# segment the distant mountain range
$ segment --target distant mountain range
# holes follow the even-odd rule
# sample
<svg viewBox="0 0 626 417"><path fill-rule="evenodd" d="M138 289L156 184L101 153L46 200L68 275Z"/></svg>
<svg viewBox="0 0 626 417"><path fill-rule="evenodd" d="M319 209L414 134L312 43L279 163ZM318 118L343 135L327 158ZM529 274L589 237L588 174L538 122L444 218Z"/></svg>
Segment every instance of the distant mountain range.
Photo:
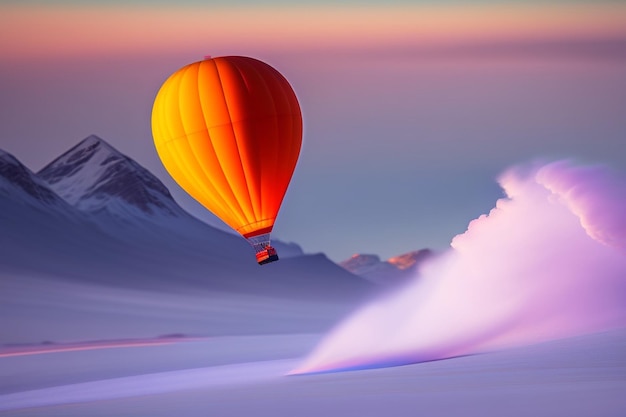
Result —
<svg viewBox="0 0 626 417"><path fill-rule="evenodd" d="M167 189L154 175L98 137L89 136L35 174L13 156L0 150L0 343L38 343L43 340L66 341L146 337L172 333L215 335L325 331L361 303L380 291L382 287L401 282L414 273L425 252L418 252L386 261L367 255L356 256L338 266L322 254L305 254L297 244L272 241L282 260L263 266L257 265L252 248L243 238L214 228L190 215L175 202Z"/></svg>
<svg viewBox="0 0 626 417"><path fill-rule="evenodd" d="M110 285L145 288L193 287L199 285L215 290L260 293L331 297L353 296L369 292L373 283L386 285L402 280L415 271L417 264L430 255L428 250L415 252L382 262L376 255L357 255L337 266L322 254L306 255L297 244L272 241L281 256L281 262L261 267L257 265L250 246L241 237L216 229L191 216L176 203L165 186L147 170L97 136L93 135L86 138L35 174L9 154L0 150L0 264L6 270L52 275Z"/></svg>
<svg viewBox="0 0 626 417"><path fill-rule="evenodd" d="M371 285L333 263L322 254L305 255L298 245L274 241L282 260L272 265L258 266L251 248L241 237L218 230L191 216L175 202L167 189L154 175L98 137L89 136L35 174L8 153L0 150L0 265L3 270L58 276L65 278L108 285L143 288L181 288L201 286L212 290L262 294L313 297L356 297L371 291Z"/></svg>
<svg viewBox="0 0 626 417"><path fill-rule="evenodd" d="M410 252L382 261L378 255L368 254L356 254L339 264L340 266L356 275L362 276L374 283L382 285L393 285L409 279L417 274L424 261L432 258L435 254L429 248Z"/></svg>

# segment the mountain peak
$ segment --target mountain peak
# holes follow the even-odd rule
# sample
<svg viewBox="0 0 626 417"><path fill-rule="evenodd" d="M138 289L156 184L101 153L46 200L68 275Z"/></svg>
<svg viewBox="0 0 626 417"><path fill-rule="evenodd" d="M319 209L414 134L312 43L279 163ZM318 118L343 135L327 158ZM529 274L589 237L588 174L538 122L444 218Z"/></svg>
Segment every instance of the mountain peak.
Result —
<svg viewBox="0 0 626 417"><path fill-rule="evenodd" d="M434 255L433 251L428 248L410 252L390 258L386 261L393 265L397 268L401 270L406 270L410 269L426 260Z"/></svg>
<svg viewBox="0 0 626 417"><path fill-rule="evenodd" d="M102 139L95 135L90 135L39 171L37 175L51 185L54 185L69 177L73 177L77 172L82 170L85 166L94 156L98 155L100 164L106 163L108 158L118 156L122 159L123 155L116 150ZM63 195L72 205L76 201L71 201L73 196L67 193Z"/></svg>
<svg viewBox="0 0 626 417"><path fill-rule="evenodd" d="M166 187L148 171L132 160L118 151L104 140L95 135L90 135L42 169L37 175L51 186L50 187L71 204L82 210L94 212L103 209L115 212L119 209L135 208L146 214L159 213L177 217L181 209L175 203Z"/></svg>
<svg viewBox="0 0 626 417"><path fill-rule="evenodd" d="M111 145L105 140L94 134L91 134L81 141L67 152L66 153L72 152L72 151L76 154L83 152L87 154L94 151L105 153L123 158L128 158Z"/></svg>
<svg viewBox="0 0 626 417"><path fill-rule="evenodd" d="M352 273L363 277L373 282L380 284L387 285L403 281L413 275L419 268L422 263L435 254L429 248L416 251L410 252L381 261L380 256L369 254L356 254L344 261L339 263L340 266Z"/></svg>
<svg viewBox="0 0 626 417"><path fill-rule="evenodd" d="M5 151L0 149L0 188L9 189L6 187L15 187L35 199L43 202L47 204L57 204L61 199L52 191L41 182L33 173L11 154ZM2 183L4 178L4 186Z"/></svg>
<svg viewBox="0 0 626 417"><path fill-rule="evenodd" d="M81 141L77 146L79 146L82 144L86 144L87 146L98 143L103 143L107 145L109 144L105 141L105 140L94 134L91 134Z"/></svg>
<svg viewBox="0 0 626 417"><path fill-rule="evenodd" d="M379 255L369 254L354 254L348 259L339 263L339 265L348 270L354 273L363 269L366 268L377 265L381 262Z"/></svg>

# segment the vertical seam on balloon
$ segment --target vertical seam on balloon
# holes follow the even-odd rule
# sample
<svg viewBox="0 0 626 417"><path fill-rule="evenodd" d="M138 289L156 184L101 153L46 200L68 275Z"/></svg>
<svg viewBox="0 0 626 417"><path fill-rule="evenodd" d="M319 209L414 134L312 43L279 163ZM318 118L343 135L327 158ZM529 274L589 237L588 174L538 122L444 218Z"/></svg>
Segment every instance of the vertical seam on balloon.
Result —
<svg viewBox="0 0 626 417"><path fill-rule="evenodd" d="M279 200L279 204L282 205L283 200L287 193L289 186L289 178L291 178L293 174L295 166L294 159L297 161L297 156L292 156L294 144L293 142L294 134L294 129L293 116L291 110L289 114L282 117L289 120L291 124L288 139L288 143L286 147L287 151L285 154L285 158L289 160L290 164L290 172L288 173L288 177L285 189ZM287 86L281 83L281 89L286 98L290 105L290 110L291 108L291 100L289 96L290 92L291 91L287 91Z"/></svg>
<svg viewBox="0 0 626 417"><path fill-rule="evenodd" d="M184 168L184 164L180 163L181 155L176 146L172 146L172 150L170 151L172 155L172 160L178 170L183 173L186 180L195 190L193 191L200 189L190 177L187 170ZM179 85L180 80L176 79L180 76L180 72L177 72L174 79L170 80L172 81L167 87L167 93L171 95L175 93L178 99L179 95L177 91L171 91L173 86L173 82L176 81ZM171 133L173 132L169 125L168 121L168 117L161 117L167 127L169 134L168 136L173 136ZM160 108L162 112L165 112L165 108L162 104ZM164 146L167 147L167 143L164 143ZM184 188L181 184L181 188L185 189Z"/></svg>
<svg viewBox="0 0 626 417"><path fill-rule="evenodd" d="M225 201L227 208L232 205L234 207L225 211L235 211L236 218L242 223L248 222L248 219L242 207L241 206L229 180L222 166L212 141L210 139L209 144L218 162L217 166L218 166L225 181L228 186L228 190L231 198L227 198L220 192L218 193ZM204 116L204 110L200 94L199 76L196 81L198 85L197 91L201 105L201 110ZM200 64L207 63L212 64L219 79L219 74L217 70L217 66L213 60L209 61L204 61ZM209 138L211 138L210 130L206 123L206 118L205 121L205 129ZM210 176L208 174L204 173L206 177L210 180ZM221 89L221 79L219 83ZM231 228L236 230L236 226ZM224 95L222 88L222 96Z"/></svg>
<svg viewBox="0 0 626 417"><path fill-rule="evenodd" d="M274 94L275 94L274 90L269 88L265 79L268 74L273 77L274 69L268 65L265 69L265 73L262 77L260 70L256 72L264 81L265 86L268 90L268 94L272 104L273 109L274 131L277 136L275 143L277 144L273 161L274 165L272 168L274 177L272 179L276 185L276 179L280 176L281 154L282 144L280 140L281 139L280 122L280 116ZM279 199L270 201L275 205L275 212L270 214L273 222L276 218L280 209L280 197ZM265 209L263 211L264 217L267 217Z"/></svg>
<svg viewBox="0 0 626 417"><path fill-rule="evenodd" d="M187 143L196 162L205 181L198 181L202 184L202 188L208 192L208 193L222 212L226 213L230 212L229 207L228 200L224 198L209 176L206 172L203 164L191 143L189 139L190 134L187 134ZM198 102L201 107L200 100L200 95L197 87L196 89ZM220 219L229 224L221 215L217 215ZM196 87L198 86L198 76L196 76ZM198 72L195 74L199 74L200 69L198 66ZM200 133L200 131L191 133L195 134ZM208 130L207 131L207 136L210 136Z"/></svg>
<svg viewBox="0 0 626 417"><path fill-rule="evenodd" d="M182 113L180 105L180 84L181 84L185 74L188 72L192 65L188 65L184 70L179 71L179 78L176 91L176 98L177 104L176 108L177 112L176 113L180 121L182 127L184 132L185 130ZM201 181L196 180L189 169L187 169L187 164L182 163L178 163L180 170L186 173L186 176L189 182L193 184L196 189L201 191L204 187ZM195 155L188 142L187 134L177 140L182 140L187 141L187 145L190 149L195 159ZM178 146L173 146L179 156L178 161L184 160L184 158L181 158L181 154L178 150ZM196 162L197 164L197 157Z"/></svg>
<svg viewBox="0 0 626 417"><path fill-rule="evenodd" d="M194 176L190 175L190 171L186 168L186 164L181 161L185 159L183 158L179 150L177 145L172 144L172 153L176 155L174 159L178 169L184 173L186 179L192 186L195 190L192 191L199 193L197 194L202 194L203 187L200 181L194 180ZM183 75L188 69L188 68L183 72L179 72L178 75L179 79L177 80L176 91L176 100L180 103L180 84L182 80ZM184 126L182 122L182 117L180 109L180 105L177 105L177 116L181 119L180 124ZM177 140L186 140L186 136L185 137L181 137Z"/></svg>
<svg viewBox="0 0 626 417"><path fill-rule="evenodd" d="M289 108L290 112L287 116L291 122L291 131L289 137L289 142L290 146L289 153L289 157L292 162L290 175L292 176L296 169L296 167L302 146L302 136L304 133L302 118L302 111L295 92L285 77L279 74L283 81L283 91L290 104ZM282 199L284 199L290 186L288 184ZM297 141L293 141L294 135L297 136ZM296 106L295 111L291 103Z"/></svg>
<svg viewBox="0 0 626 417"><path fill-rule="evenodd" d="M253 216L255 216L254 208L250 196L250 192L242 159L241 158L241 154L239 148L239 143L238 143L233 124L232 116L228 102L224 93L224 89L221 76L219 71L219 67L215 64L216 71L220 85L222 89L223 94L227 112L230 122L231 129L236 146L238 159L239 159L241 170L244 178L244 182L246 186L246 192L248 199L249 204L252 211ZM249 223L256 219L248 219L246 215L246 219ZM233 189L231 184L229 180L229 186Z"/></svg>
<svg viewBox="0 0 626 417"><path fill-rule="evenodd" d="M262 161L259 164L259 178L260 185L257 190L259 194L258 197L258 212L254 209L255 216L255 220L266 217L263 208L264 204L263 187L263 168L265 165ZM249 65L246 63L248 70L255 72L260 79L262 78L256 69L254 65ZM240 68L237 66L236 68L240 75L242 79L246 83L246 87L248 88L248 84ZM250 199L252 201L252 196L250 192L250 184L247 182ZM255 204L251 201L253 208L255 208ZM254 181L254 178L251 179Z"/></svg>
<svg viewBox="0 0 626 417"><path fill-rule="evenodd" d="M302 117L302 112L295 92L292 87L288 83L285 79L285 88L290 88L286 93L295 104L297 107L297 114L294 114L292 110L289 116L292 120L292 135L297 131L299 139L298 145L295 151L294 160L294 165L293 169L294 171L301 150L302 144L302 139L304 131L304 125ZM294 120L297 120L297 123L294 123Z"/></svg>
<svg viewBox="0 0 626 417"><path fill-rule="evenodd" d="M228 115L229 121L228 125L229 125L231 129L232 135L237 144L231 113L226 96L217 64L212 60L216 72L225 106ZM245 215L246 211L244 210L242 205L239 201L239 194L233 189L231 181L229 181L228 177L224 171L218 156L217 152L215 152L217 158L219 163L220 168L224 174L226 181L234 198L234 201L242 214L245 221L241 223L249 224L250 220L246 214ZM247 195L249 196L249 191L247 188L247 181L246 186ZM242 171L245 181L245 174L242 167ZM239 150L237 146L237 151L239 155ZM207 129L208 132L208 126Z"/></svg>
<svg viewBox="0 0 626 417"><path fill-rule="evenodd" d="M170 118L163 116L163 125L168 134L169 138L174 136L174 130L172 127L172 122ZM168 83L168 87L166 91L166 102L168 102L167 97L174 95L173 86L173 82L177 81L178 73L177 71L172 77L170 82ZM162 109L164 116L167 112L166 106L163 106Z"/></svg>
<svg viewBox="0 0 626 417"><path fill-rule="evenodd" d="M241 224L249 222L241 205L237 199L237 196L233 190L230 182L221 163L212 141L210 140L209 144L217 162L217 166L221 173L222 177L228 188L222 192L218 191L218 195L224 200L228 209L227 211L233 212L235 218ZM217 70L217 66L213 60L208 61L202 61L199 65L213 65L213 68L220 79ZM202 113L204 113L204 107L202 104L202 98L200 95L200 75L197 79L198 86L197 90L200 101L200 105L202 109ZM207 124L205 117L204 122L205 130L209 139L211 138L211 130ZM235 230L237 230L237 226L228 224ZM205 173L205 177L209 178L209 175ZM214 187L217 189L221 189L221 187ZM221 79L219 82L221 89ZM227 102L224 98L224 104ZM228 196L224 195L229 192ZM222 90L222 96L224 95Z"/></svg>
<svg viewBox="0 0 626 417"><path fill-rule="evenodd" d="M299 148L297 153L293 150L294 146L293 139L295 135L296 123L294 123L294 112L291 105L293 101L298 107L299 114L300 112L299 105L295 96L295 93L286 79L279 73L275 70L274 75L279 82L281 91L289 105L289 113L282 116L283 117L290 120L291 126L287 148L286 156L292 164L290 168L289 177L290 179L295 170L295 166L299 155ZM289 180L288 180L283 194L280 199L279 204L283 201L289 187Z"/></svg>
<svg viewBox="0 0 626 417"><path fill-rule="evenodd" d="M179 147L185 146L181 144L170 143L176 141L186 141L186 135L174 135L175 131L172 126L175 124L171 117L176 117L177 113L173 111L171 106L168 107L165 102L180 101L180 90L181 74L184 69L184 67L175 73L165 82L163 94L158 94L158 113L159 123L166 137L176 138L162 141L162 146L165 152L170 155L169 160L172 165L171 168L175 169L179 174L173 177L176 183L199 202L206 207L204 203L207 199L205 190L201 183L195 180L193 175L190 175L187 165L184 161L184 156ZM227 219L221 219L230 225L233 221L227 221ZM178 117L181 118L180 109L178 109ZM230 210L224 210L227 214ZM181 120L177 121L183 125ZM237 226L233 224L233 228ZM166 96L169 97L166 101Z"/></svg>
<svg viewBox="0 0 626 417"><path fill-rule="evenodd" d="M295 104L297 107L297 115L292 111L289 116L292 120L292 137L296 132L299 139L297 144L297 148L294 153L294 166L293 164L292 172L294 171L298 161L302 146L304 131L304 122L302 116L302 111L295 92L286 79L285 80L285 88L290 88L286 93ZM294 123L295 120L298 123Z"/></svg>
<svg viewBox="0 0 626 417"><path fill-rule="evenodd" d="M254 221L262 216L262 211L258 212L257 210L257 206L261 209L262 202L262 198L259 198L259 204L255 204L252 198L251 185L254 186L254 184L250 184L251 181L254 181L254 175L249 176L245 167L242 160L240 146L239 141L237 137L235 137L235 141L237 145L238 154L242 168L242 170L246 184L248 195L249 200L251 205L254 217ZM248 83L241 70L238 65L232 65L234 66L246 87L249 92ZM256 188L252 187L253 191Z"/></svg>
<svg viewBox="0 0 626 417"><path fill-rule="evenodd" d="M275 79L285 100L290 104L289 93L286 89L286 85L287 81L276 71L272 71L272 75ZM286 152L283 152L284 157L290 157L291 153L291 149L293 145L291 140L286 141L286 145L282 148ZM292 133L293 126L293 122L290 130L290 134L288 138L290 140L293 136L293 131ZM280 117L288 118L289 114L285 115L281 115ZM283 198L286 192L286 188L283 194ZM282 197L281 200L282 203Z"/></svg>
<svg viewBox="0 0 626 417"><path fill-rule="evenodd" d="M283 158L291 160L291 149L293 146L293 120L289 117L291 114L291 104L289 87L286 79L276 72L272 74L279 84L281 93L286 101L289 109L289 114L280 116L290 121L291 125L289 130L289 134L287 138L285 138L286 143L285 150ZM289 179L287 181L284 192L280 199L279 204L281 204L287 191L289 184ZM290 178L293 172L293 171L288 174Z"/></svg>
<svg viewBox="0 0 626 417"><path fill-rule="evenodd" d="M189 148L200 170L200 172L203 176L205 181L199 181L203 189L207 191L210 196L216 201L217 205L222 212L227 213L230 211L228 201L219 191L218 187L216 187L211 178L206 172L202 162L191 143L189 139L190 134L186 135ZM198 65L196 76L196 91L198 103L200 107L200 112L203 113L201 107L199 89L198 76L200 69ZM206 130L207 136L211 137L207 128ZM201 132L193 132L197 134ZM185 126L184 121L182 126ZM183 77L187 75L186 72ZM223 217L218 215L221 219ZM204 124L206 128L206 123L204 123ZM234 213L237 218L236 213Z"/></svg>
<svg viewBox="0 0 626 417"><path fill-rule="evenodd" d="M181 156L177 149L174 147L175 151L172 153L176 155L174 158L174 161L177 166L178 170L184 173L187 180L193 187L197 189L197 185L193 181L189 179L188 171L184 169L184 164L180 163ZM170 96L175 94L177 99L179 95L178 93L178 86L180 82L180 69L175 75L168 87L168 91L167 91ZM168 136L173 137L174 129L170 126L174 123L167 117L162 117L166 125L169 132ZM163 111L165 112L165 107L163 107ZM177 83L174 86L174 81ZM177 87L176 90L172 87ZM179 111L178 116L180 117ZM167 146L167 142L165 145Z"/></svg>
<svg viewBox="0 0 626 417"><path fill-rule="evenodd" d="M292 149L295 145L295 150L291 151L292 166L290 176L294 174L297 164L302 147L304 130L304 126L301 109L295 92L286 79L284 89L290 101L293 101L296 107L297 113L295 113L294 109L290 107L291 111L288 117L291 119L291 137L297 137L298 139L296 145L292 144Z"/></svg>

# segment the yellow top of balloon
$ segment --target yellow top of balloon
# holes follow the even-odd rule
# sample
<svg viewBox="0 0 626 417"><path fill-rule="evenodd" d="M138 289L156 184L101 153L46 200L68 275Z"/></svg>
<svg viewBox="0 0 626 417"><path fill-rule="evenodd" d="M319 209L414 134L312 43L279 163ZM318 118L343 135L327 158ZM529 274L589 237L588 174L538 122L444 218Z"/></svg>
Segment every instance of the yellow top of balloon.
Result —
<svg viewBox="0 0 626 417"><path fill-rule="evenodd" d="M298 158L302 139L302 117L295 93L285 78L271 66L255 59L238 56L228 56L205 59L188 65L175 72L164 82L155 99L152 114L152 130L156 149L167 171L184 190L235 230L247 238L271 232Z"/></svg>

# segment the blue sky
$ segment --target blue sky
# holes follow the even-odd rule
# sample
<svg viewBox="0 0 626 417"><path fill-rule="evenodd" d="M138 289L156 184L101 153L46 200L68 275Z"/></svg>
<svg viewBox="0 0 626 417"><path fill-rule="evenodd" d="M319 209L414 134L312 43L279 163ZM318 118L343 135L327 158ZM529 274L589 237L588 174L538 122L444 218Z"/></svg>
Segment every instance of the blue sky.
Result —
<svg viewBox="0 0 626 417"><path fill-rule="evenodd" d="M502 194L494 179L507 167L534 159L571 158L626 168L626 79L626 17L619 2L575 2L585 8L571 8L572 2L531 2L451 2L443 9L397 2L389 9L374 1L366 9L354 2L340 10L315 1L317 11L304 13L276 3L260 3L253 16L228 7L213 8L205 1L202 9L172 6L163 13L148 5L138 11L114 1L90 14L74 2L44 2L57 7L28 9L0 2L0 49L4 58L0 65L0 88L3 111L0 115L0 145L35 171L91 133L96 134L158 175L187 210L211 223L220 224L179 189L163 169L153 148L149 124L152 102L161 83L178 68L205 55L245 54L263 60L280 70L292 84L302 106L305 128L302 155L274 230L275 237L299 243L308 252L324 252L338 262L357 252L379 254L384 258L425 247L446 248L454 235L464 232L469 221L488 211ZM269 21L254 22L259 12Z"/></svg>

